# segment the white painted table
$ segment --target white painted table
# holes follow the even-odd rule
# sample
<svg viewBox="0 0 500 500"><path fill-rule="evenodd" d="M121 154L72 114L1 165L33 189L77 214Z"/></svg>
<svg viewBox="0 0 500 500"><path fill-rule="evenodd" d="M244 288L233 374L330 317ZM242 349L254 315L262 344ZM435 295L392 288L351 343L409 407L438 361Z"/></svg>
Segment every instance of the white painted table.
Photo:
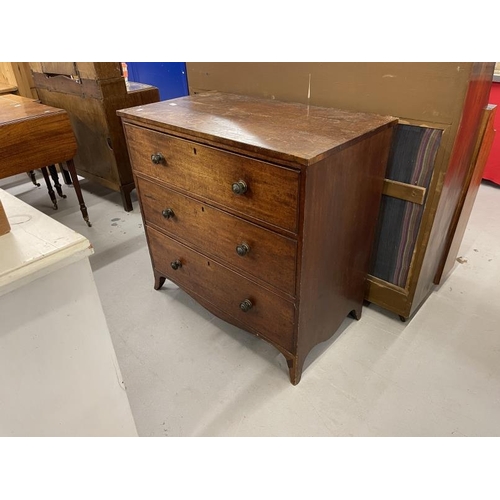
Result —
<svg viewBox="0 0 500 500"><path fill-rule="evenodd" d="M88 258L94 251L86 238L54 220L0 189L0 197L11 226L11 232L0 237L0 436L137 436L135 424Z"/></svg>

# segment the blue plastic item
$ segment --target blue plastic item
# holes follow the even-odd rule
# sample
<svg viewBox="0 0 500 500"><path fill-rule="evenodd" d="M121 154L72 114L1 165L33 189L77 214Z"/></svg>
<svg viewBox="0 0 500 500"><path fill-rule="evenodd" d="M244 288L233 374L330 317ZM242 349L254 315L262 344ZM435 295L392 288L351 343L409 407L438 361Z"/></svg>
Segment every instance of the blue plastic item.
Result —
<svg viewBox="0 0 500 500"><path fill-rule="evenodd" d="M166 100L178 97L189 95L187 79L187 72L185 62L127 62L128 76L128 80L141 83L149 84L155 86L159 89L161 100Z"/></svg>

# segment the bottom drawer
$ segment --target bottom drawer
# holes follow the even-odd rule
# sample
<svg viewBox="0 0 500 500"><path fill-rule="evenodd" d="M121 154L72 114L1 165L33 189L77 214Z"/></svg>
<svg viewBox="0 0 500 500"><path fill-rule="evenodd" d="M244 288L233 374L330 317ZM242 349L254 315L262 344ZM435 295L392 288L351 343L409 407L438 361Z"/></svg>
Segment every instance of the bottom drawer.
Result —
<svg viewBox="0 0 500 500"><path fill-rule="evenodd" d="M146 227L147 235L154 268L164 276L188 291L194 292L251 330L260 334L291 352L293 348L293 333L295 309L294 304L283 299L210 259L151 228Z"/></svg>

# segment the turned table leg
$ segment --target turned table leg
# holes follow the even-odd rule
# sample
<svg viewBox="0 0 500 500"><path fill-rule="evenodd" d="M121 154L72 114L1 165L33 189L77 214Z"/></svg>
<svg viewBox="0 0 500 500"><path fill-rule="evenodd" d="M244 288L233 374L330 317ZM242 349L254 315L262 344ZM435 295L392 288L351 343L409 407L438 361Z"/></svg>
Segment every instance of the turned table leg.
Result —
<svg viewBox="0 0 500 500"><path fill-rule="evenodd" d="M86 206L84 201L79 182L74 164L72 159L67 161L67 165L71 176L73 185L80 205L80 209L83 217L88 226L91 227L91 223L90 223Z"/></svg>
<svg viewBox="0 0 500 500"><path fill-rule="evenodd" d="M62 198L66 198L67 196L63 194L62 189L62 187L59 181L59 176L55 165L49 165L48 168L51 177L54 183L54 186L58 195Z"/></svg>
<svg viewBox="0 0 500 500"><path fill-rule="evenodd" d="M61 163L59 164L61 173L63 177L64 183L67 185L71 185L72 183L71 177L69 173L64 164L65 163Z"/></svg>
<svg viewBox="0 0 500 500"><path fill-rule="evenodd" d="M49 175L47 171L47 167L42 167L41 169L46 185L47 185L48 193L53 204L53 208L56 209L58 208L57 201L55 194L53 190Z"/></svg>
<svg viewBox="0 0 500 500"><path fill-rule="evenodd" d="M40 184L36 181L35 172L32 170L28 172L28 175L31 181L36 187L40 187Z"/></svg>

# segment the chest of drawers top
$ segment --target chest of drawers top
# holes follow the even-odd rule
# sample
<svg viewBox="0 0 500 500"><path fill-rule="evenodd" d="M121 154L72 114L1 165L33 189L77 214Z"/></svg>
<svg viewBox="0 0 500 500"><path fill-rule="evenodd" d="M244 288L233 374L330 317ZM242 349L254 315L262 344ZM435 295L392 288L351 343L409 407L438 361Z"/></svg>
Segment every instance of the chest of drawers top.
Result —
<svg viewBox="0 0 500 500"><path fill-rule="evenodd" d="M313 164L353 144L357 141L394 124L395 119L391 117L334 109L219 92L209 92L117 111L124 122L132 122L145 127L219 147L225 147L232 151L284 165L299 168Z"/></svg>

